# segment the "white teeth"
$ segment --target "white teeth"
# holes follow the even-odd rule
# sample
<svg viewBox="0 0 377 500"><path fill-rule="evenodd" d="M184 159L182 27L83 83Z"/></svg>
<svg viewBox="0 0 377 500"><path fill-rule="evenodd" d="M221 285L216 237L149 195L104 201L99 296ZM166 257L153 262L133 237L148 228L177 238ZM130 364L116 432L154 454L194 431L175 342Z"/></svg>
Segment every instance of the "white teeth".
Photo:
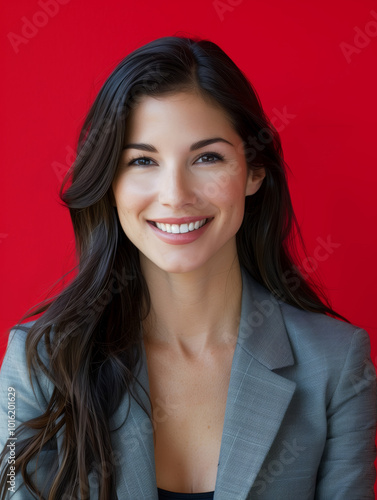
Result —
<svg viewBox="0 0 377 500"><path fill-rule="evenodd" d="M168 224L157 222L155 222L156 226L161 230L165 232L177 234L181 234L193 231L200 228L201 227L206 223L208 219L203 219L199 221L197 221L194 223L192 222L188 224L186 223L180 225L176 224Z"/></svg>

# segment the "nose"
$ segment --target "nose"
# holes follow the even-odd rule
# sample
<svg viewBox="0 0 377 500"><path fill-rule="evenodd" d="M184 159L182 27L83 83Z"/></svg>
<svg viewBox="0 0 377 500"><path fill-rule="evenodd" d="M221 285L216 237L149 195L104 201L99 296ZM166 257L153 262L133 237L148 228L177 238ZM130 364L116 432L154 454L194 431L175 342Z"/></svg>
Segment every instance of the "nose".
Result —
<svg viewBox="0 0 377 500"><path fill-rule="evenodd" d="M195 183L192 174L184 169L184 167L178 166L174 166L174 168L166 168L161 174L159 189L159 200L162 205L168 205L176 209L189 205L193 205L197 204L197 191L195 188Z"/></svg>

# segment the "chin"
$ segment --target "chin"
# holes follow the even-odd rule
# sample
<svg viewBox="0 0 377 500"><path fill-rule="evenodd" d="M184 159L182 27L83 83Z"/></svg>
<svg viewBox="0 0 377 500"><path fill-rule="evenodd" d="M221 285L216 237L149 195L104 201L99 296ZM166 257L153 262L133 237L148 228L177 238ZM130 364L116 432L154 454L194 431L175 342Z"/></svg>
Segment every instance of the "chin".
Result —
<svg viewBox="0 0 377 500"><path fill-rule="evenodd" d="M186 257L182 256L178 259L173 259L167 255L166 258L156 259L150 259L147 255L142 255L141 260L142 268L146 269L153 267L158 270L168 273L173 274L182 274L187 273L194 272L205 266L205 262L201 260L197 259L195 261L191 260Z"/></svg>
<svg viewBox="0 0 377 500"><path fill-rule="evenodd" d="M161 270L171 274L183 274L197 271L198 269L202 268L203 264L201 263L196 264L192 263L184 263L180 262L182 263L177 263L175 264L171 263L164 265L158 266Z"/></svg>

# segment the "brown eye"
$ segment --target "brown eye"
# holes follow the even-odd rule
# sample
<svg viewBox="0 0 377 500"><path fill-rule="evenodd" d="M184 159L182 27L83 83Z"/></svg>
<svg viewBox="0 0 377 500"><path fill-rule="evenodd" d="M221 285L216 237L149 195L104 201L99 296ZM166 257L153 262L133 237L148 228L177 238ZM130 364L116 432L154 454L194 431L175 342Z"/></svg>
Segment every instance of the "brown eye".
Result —
<svg viewBox="0 0 377 500"><path fill-rule="evenodd" d="M150 158L146 157L139 157L129 161L128 164L129 166L134 164L138 166L152 166L148 163L144 163L146 162L150 162L154 161ZM134 163L136 162L143 162L141 163Z"/></svg>
<svg viewBox="0 0 377 500"><path fill-rule="evenodd" d="M200 156L197 161L202 160L200 159L204 159L206 160L202 161L198 163L215 163L218 161L222 161L224 158L224 156L217 153L205 153L205 154ZM209 161L208 159L209 157Z"/></svg>

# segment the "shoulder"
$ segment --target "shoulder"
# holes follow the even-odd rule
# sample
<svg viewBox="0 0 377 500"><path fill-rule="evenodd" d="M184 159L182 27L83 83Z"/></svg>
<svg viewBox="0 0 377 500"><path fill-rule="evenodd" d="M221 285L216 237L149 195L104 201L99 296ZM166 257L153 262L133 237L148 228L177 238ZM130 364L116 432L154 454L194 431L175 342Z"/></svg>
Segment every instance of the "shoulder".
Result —
<svg viewBox="0 0 377 500"><path fill-rule="evenodd" d="M280 301L279 302L282 314L289 338L296 350L309 349L315 354L319 356L326 356L332 353L337 356L345 356L353 345L370 349L370 341L368 333L363 328L329 316L322 313L317 313L303 310Z"/></svg>
<svg viewBox="0 0 377 500"><path fill-rule="evenodd" d="M25 323L16 325L10 329L7 346L5 354L4 361L9 360L15 361L16 360L26 360L26 340L31 328L36 324L37 320L36 320ZM44 339L42 338L38 345L38 353L45 361L47 358L47 354L44 345Z"/></svg>
<svg viewBox="0 0 377 500"><path fill-rule="evenodd" d="M18 324L11 329L9 334L7 346L0 370L0 381L1 385L8 385L12 386L16 383L26 389L29 385L29 376L27 364L26 339L32 326L38 321L36 320L21 324ZM32 372L32 380L40 395L44 400L48 401L51 395L52 391L51 383L41 368ZM44 339L42 338L37 347L38 354L45 367L48 368L48 356L44 344Z"/></svg>
<svg viewBox="0 0 377 500"><path fill-rule="evenodd" d="M306 373L315 374L322 373L332 377L347 365L347 361L359 363L367 363L370 355L370 342L368 333L358 326L324 314L308 311L289 304L278 298L264 286L252 278L250 274L243 271L243 288L241 322L241 327L244 339L242 341L244 347L249 350L250 354L257 357L268 367L274 367L295 366L306 377Z"/></svg>
<svg viewBox="0 0 377 500"><path fill-rule="evenodd" d="M15 344L19 345L20 343L24 343L26 339L26 337L31 328L35 324L37 320L33 320L35 321L31 321L24 323L15 325L10 329L9 334L8 341L8 345L7 349L10 349L13 344Z"/></svg>
<svg viewBox="0 0 377 500"><path fill-rule="evenodd" d="M295 362L295 367L306 377L312 377L319 382L321 380L326 381L330 394L343 384L353 393L357 393L362 389L371 389L376 379L376 371L370 355L371 350L370 339L367 331L357 326L323 314L306 311L281 302L280 306L287 333Z"/></svg>
<svg viewBox="0 0 377 500"><path fill-rule="evenodd" d="M280 324L283 323L290 339L291 343L301 347L308 345L314 349L323 350L335 348L342 350L347 350L347 346L354 340L363 339L365 343L370 339L365 330L356 325L345 322L340 319L334 318L323 313L318 313L305 310L287 303L277 297L263 285L258 282L247 272L243 270L243 277L245 302L251 303L245 309L253 314L253 310L259 312L263 317L261 321L263 324L267 318L272 318L276 328L280 328Z"/></svg>

